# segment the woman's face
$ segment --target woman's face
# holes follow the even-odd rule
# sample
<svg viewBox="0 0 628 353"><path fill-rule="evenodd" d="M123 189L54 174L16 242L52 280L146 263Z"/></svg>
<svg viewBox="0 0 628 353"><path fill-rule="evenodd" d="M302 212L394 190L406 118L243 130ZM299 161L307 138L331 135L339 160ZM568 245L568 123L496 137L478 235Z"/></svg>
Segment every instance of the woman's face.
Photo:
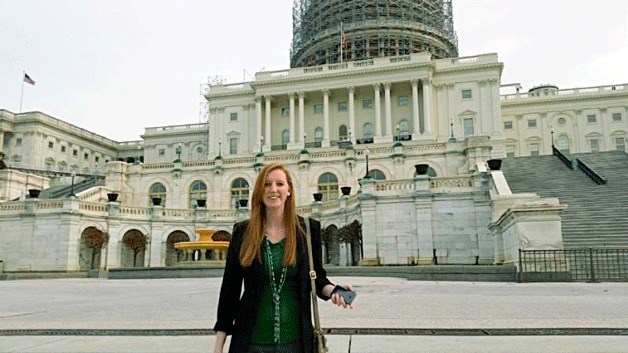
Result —
<svg viewBox="0 0 628 353"><path fill-rule="evenodd" d="M290 188L284 171L280 169L275 169L269 173L265 181L263 201L264 205L268 208L283 208L287 199L290 195Z"/></svg>

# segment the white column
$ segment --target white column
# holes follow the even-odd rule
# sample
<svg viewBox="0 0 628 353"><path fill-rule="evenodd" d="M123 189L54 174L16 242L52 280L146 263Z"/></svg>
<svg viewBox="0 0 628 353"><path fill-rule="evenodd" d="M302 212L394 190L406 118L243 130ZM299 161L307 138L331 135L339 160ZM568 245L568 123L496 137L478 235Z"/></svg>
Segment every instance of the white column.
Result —
<svg viewBox="0 0 628 353"><path fill-rule="evenodd" d="M269 151L271 150L271 97L269 96L265 96L265 127L264 146L264 150Z"/></svg>
<svg viewBox="0 0 628 353"><path fill-rule="evenodd" d="M301 143L303 146L303 148L305 148L305 144L304 137L305 133L304 118L304 92L299 92L298 94L299 114L298 112L299 124L299 134L298 139Z"/></svg>
<svg viewBox="0 0 628 353"><path fill-rule="evenodd" d="M600 117L601 131L602 139L600 149L600 151L609 151L614 149L614 145L613 147L612 144L609 131L608 130L608 124L610 118L607 113L608 111L607 106L599 108Z"/></svg>
<svg viewBox="0 0 628 353"><path fill-rule="evenodd" d="M330 133L329 128L330 130L329 117L329 89L325 89L323 92L323 136L322 147L330 147Z"/></svg>
<svg viewBox="0 0 628 353"><path fill-rule="evenodd" d="M418 93L418 80L414 79L416 80L411 80L412 90L412 101L413 131L413 135L414 139L419 136L421 132L420 129L419 110Z"/></svg>
<svg viewBox="0 0 628 353"><path fill-rule="evenodd" d="M256 145L256 150L260 150L263 146L256 144L260 143L260 138L262 135L262 101L261 97L256 97L255 99L256 115L256 119L257 127L256 131L257 133L253 141L254 141L252 145Z"/></svg>
<svg viewBox="0 0 628 353"><path fill-rule="evenodd" d="M391 100L390 93L391 83L384 83L385 97L385 134L386 140L392 141L392 128L391 105Z"/></svg>
<svg viewBox="0 0 628 353"><path fill-rule="evenodd" d="M294 113L295 103L294 99L295 97L294 93L290 93L292 94L289 94L289 102L290 128L289 132L290 134L289 141L291 145L295 143L295 115Z"/></svg>
<svg viewBox="0 0 628 353"><path fill-rule="evenodd" d="M382 134L381 119L380 96L380 84L378 83L373 85L374 93L374 99L375 121L375 139L381 139Z"/></svg>
<svg viewBox="0 0 628 353"><path fill-rule="evenodd" d="M431 134L432 130L431 121L431 86L428 78L422 80L423 86L423 93L424 115L424 134Z"/></svg>
<svg viewBox="0 0 628 353"><path fill-rule="evenodd" d="M350 136L349 136L352 143L355 144L355 132L356 134L355 125L355 119L354 98L354 88L355 87L352 86L348 87L349 99L348 103L350 130Z"/></svg>

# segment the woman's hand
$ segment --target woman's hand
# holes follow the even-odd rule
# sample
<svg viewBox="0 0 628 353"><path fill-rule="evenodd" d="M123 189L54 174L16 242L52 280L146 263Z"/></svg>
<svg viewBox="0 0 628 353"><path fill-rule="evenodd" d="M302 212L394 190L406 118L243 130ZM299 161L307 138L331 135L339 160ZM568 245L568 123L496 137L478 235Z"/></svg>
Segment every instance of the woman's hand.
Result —
<svg viewBox="0 0 628 353"><path fill-rule="evenodd" d="M331 294L331 291L332 293L334 287L332 286L331 290L329 292L331 301L336 305L340 307L353 309L353 306L346 303L343 297L341 296L337 293ZM348 290L352 290L352 286L350 284L346 285L340 286Z"/></svg>
<svg viewBox="0 0 628 353"><path fill-rule="evenodd" d="M217 331L216 333L215 340L214 353L223 353L223 349L226 339L226 332L222 331Z"/></svg>

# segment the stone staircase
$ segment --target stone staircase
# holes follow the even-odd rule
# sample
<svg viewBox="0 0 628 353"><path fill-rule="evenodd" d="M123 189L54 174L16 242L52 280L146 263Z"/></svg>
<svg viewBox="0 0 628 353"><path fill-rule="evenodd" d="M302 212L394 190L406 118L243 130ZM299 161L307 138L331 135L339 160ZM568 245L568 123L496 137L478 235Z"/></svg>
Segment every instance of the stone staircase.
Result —
<svg viewBox="0 0 628 353"><path fill-rule="evenodd" d="M569 156L584 161L590 168L607 179L606 185L598 185L580 170L573 170L568 167L554 155L546 156L509 158L503 159L502 170L513 193L535 192L542 197L557 197L561 204L567 205L567 209L562 213L562 228L565 249L600 248L628 248L628 177L628 154L621 152L602 152L573 155Z"/></svg>

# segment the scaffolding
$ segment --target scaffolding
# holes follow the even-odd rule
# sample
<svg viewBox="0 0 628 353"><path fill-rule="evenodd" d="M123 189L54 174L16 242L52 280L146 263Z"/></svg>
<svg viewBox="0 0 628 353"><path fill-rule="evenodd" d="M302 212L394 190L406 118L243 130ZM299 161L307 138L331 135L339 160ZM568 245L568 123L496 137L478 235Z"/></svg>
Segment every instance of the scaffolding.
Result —
<svg viewBox="0 0 628 353"><path fill-rule="evenodd" d="M429 51L434 58L458 57L457 37L453 27L452 0L295 0L293 7L293 37L291 51L291 67L313 66L352 60L362 60L377 57L406 55L416 52Z"/></svg>

